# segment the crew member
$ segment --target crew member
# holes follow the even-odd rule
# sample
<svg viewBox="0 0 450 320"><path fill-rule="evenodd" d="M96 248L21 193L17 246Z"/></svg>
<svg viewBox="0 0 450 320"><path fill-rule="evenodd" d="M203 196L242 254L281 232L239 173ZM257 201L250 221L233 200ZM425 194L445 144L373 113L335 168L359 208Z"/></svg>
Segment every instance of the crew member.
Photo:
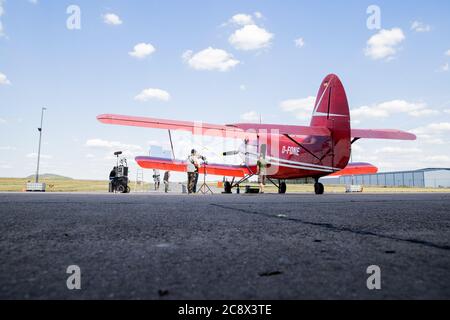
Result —
<svg viewBox="0 0 450 320"><path fill-rule="evenodd" d="M159 170L155 169L153 171L154 187L155 191L159 190L160 186L160 174Z"/></svg>
<svg viewBox="0 0 450 320"><path fill-rule="evenodd" d="M116 175L117 177L116 166L115 168L114 166L109 175L110 185L110 189L109 187L110 192L114 192L115 190L115 185Z"/></svg>
<svg viewBox="0 0 450 320"><path fill-rule="evenodd" d="M192 148L191 153L188 157L187 162L188 186L188 194L196 193L196 189L198 180L200 164L200 159L203 159L203 157L199 156L196 150Z"/></svg>
<svg viewBox="0 0 450 320"><path fill-rule="evenodd" d="M269 165L268 164L263 154L261 154L258 159L257 163L257 167L258 181L260 189L260 193L264 193L264 187L266 183L266 179L267 169Z"/></svg>
<svg viewBox="0 0 450 320"><path fill-rule="evenodd" d="M165 189L165 193L168 193L169 189L169 184L170 172L168 171L167 170L164 174L163 181Z"/></svg>

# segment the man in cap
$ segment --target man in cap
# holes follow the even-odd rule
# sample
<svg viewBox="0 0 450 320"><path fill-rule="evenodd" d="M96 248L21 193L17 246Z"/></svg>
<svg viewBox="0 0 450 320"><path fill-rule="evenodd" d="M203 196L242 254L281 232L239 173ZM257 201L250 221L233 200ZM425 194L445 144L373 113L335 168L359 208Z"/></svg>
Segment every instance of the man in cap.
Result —
<svg viewBox="0 0 450 320"><path fill-rule="evenodd" d="M199 155L195 149L191 149L191 153L188 157L187 162L188 186L188 192L189 194L196 193L196 189L199 175L200 161L201 160L205 161L205 158Z"/></svg>

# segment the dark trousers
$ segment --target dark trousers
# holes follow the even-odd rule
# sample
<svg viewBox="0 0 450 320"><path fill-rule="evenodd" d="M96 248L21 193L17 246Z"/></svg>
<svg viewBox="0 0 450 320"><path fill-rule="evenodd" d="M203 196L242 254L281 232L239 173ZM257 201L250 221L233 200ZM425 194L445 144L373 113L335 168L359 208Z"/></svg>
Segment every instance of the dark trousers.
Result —
<svg viewBox="0 0 450 320"><path fill-rule="evenodd" d="M194 193L197 193L197 188L199 176L199 173L197 172L196 171L195 176L194 189Z"/></svg>
<svg viewBox="0 0 450 320"><path fill-rule="evenodd" d="M194 193L196 193L196 189L198 178L198 173L196 172L188 172L188 192L189 194Z"/></svg>

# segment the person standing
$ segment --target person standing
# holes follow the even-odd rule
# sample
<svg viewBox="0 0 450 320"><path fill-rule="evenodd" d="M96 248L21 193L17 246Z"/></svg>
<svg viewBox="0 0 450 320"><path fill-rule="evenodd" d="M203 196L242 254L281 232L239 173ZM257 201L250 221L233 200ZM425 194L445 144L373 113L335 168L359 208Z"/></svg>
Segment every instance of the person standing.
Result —
<svg viewBox="0 0 450 320"><path fill-rule="evenodd" d="M154 187L155 191L159 190L160 186L160 174L159 170L155 169L153 171Z"/></svg>
<svg viewBox="0 0 450 320"><path fill-rule="evenodd" d="M165 193L168 193L169 189L169 186L170 172L168 171L167 170L164 174L163 180Z"/></svg>
<svg viewBox="0 0 450 320"><path fill-rule="evenodd" d="M268 163L267 162L263 155L264 154L261 154L257 162L257 167L258 181L260 189L260 193L264 194L264 188L266 183L266 179Z"/></svg>
<svg viewBox="0 0 450 320"><path fill-rule="evenodd" d="M188 187L188 194L196 193L196 186L198 179L199 173L198 173L200 165L199 162L199 158L196 150L192 148L191 153L188 157L187 162Z"/></svg>

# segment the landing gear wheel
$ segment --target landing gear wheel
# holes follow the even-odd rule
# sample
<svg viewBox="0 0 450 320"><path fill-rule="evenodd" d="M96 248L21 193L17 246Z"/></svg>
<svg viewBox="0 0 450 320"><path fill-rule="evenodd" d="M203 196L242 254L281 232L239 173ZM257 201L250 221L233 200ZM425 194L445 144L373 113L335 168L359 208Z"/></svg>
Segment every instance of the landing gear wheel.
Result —
<svg viewBox="0 0 450 320"><path fill-rule="evenodd" d="M123 185L118 185L116 191L119 193L125 193L126 189Z"/></svg>
<svg viewBox="0 0 450 320"><path fill-rule="evenodd" d="M126 192L124 193L130 193L131 190L129 186L126 187Z"/></svg>
<svg viewBox="0 0 450 320"><path fill-rule="evenodd" d="M321 183L315 183L314 186L315 193L316 195L320 195L324 194L324 185Z"/></svg>
<svg viewBox="0 0 450 320"><path fill-rule="evenodd" d="M280 182L279 187L279 194L285 194L287 190L287 186L285 182Z"/></svg>
<svg viewBox="0 0 450 320"><path fill-rule="evenodd" d="M227 181L227 182L224 183L224 193L227 194L231 194L232 192L232 187L231 183Z"/></svg>

